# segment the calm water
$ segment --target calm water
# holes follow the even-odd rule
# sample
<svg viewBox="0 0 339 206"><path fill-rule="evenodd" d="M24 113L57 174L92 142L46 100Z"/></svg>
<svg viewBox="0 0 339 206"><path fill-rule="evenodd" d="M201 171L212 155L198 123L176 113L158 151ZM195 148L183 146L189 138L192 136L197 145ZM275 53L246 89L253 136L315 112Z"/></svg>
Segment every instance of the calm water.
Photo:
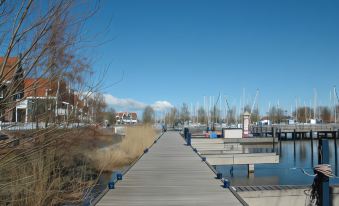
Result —
<svg viewBox="0 0 339 206"><path fill-rule="evenodd" d="M313 164L312 162L311 141L307 140L299 141L301 140L296 140L295 151L293 141L282 141L282 147L279 164L267 164L255 165L255 173L248 175L246 165L239 165L233 166L233 175L231 175L232 166L218 166L215 168L231 181L231 185L239 186L252 185L303 185L312 184L313 178L306 175L299 169L295 170L290 168L304 168L308 173L313 174L312 167L318 164L318 140L313 141ZM330 156L330 162L333 171L338 177L339 165L335 163L335 159L334 144L333 140L329 140ZM265 145L255 146L259 148L253 148L253 146L247 145L249 146L244 145L243 148L250 152L271 152L272 148L272 145ZM329 183L339 185L339 179L331 178ZM279 154L279 143L276 146L276 150ZM339 150L337 141L337 149Z"/></svg>

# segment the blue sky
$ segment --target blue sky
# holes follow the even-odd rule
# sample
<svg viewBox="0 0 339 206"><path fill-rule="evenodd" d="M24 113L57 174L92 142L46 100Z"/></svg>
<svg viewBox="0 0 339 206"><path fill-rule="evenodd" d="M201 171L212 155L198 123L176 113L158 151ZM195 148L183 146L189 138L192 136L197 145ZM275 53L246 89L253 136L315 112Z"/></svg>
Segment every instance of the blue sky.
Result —
<svg viewBox="0 0 339 206"><path fill-rule="evenodd" d="M166 108L171 105L177 106L184 102L203 105L203 96L218 96L219 92L228 98L230 103L238 107L245 91L245 101L251 105L257 88L260 90L259 107L263 110L267 110L268 105L279 104L289 110L298 98L299 103L309 105L313 99L313 90L317 90L319 103L329 106L330 92L334 85L339 85L339 1L298 1L292 0L270 1L250 1L236 0L232 1L172 0L112 0L103 0L101 9L88 24L93 28L88 34L104 30L104 34L98 35L97 39L108 39L103 45L91 49L90 54L94 60L94 69L98 71L108 67L103 84L108 85L124 77L122 82L103 90L106 95L108 103L115 108L129 110L140 109L146 104Z"/></svg>

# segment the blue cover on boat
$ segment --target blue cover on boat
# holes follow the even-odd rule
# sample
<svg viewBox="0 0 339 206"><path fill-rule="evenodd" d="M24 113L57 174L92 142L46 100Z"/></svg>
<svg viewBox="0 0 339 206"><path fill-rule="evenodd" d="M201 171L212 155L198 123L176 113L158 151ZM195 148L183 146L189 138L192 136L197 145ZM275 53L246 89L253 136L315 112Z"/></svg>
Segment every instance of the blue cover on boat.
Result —
<svg viewBox="0 0 339 206"><path fill-rule="evenodd" d="M215 132L211 132L213 133L210 133L210 138L217 138L217 134Z"/></svg>

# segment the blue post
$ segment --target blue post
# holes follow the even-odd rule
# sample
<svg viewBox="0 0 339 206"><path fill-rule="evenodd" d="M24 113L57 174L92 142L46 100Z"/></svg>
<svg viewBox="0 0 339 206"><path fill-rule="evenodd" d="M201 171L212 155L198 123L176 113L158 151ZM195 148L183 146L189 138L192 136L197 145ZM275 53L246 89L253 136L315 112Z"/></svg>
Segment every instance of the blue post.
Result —
<svg viewBox="0 0 339 206"><path fill-rule="evenodd" d="M329 180L329 177L326 176L321 173L318 173L321 183L320 186L320 202L322 206L329 206L330 200ZM329 146L328 139L320 139L318 148L319 150L319 156L318 163L321 164L329 164Z"/></svg>
<svg viewBox="0 0 339 206"><path fill-rule="evenodd" d="M191 146L191 133L188 133L187 136L187 146Z"/></svg>
<svg viewBox="0 0 339 206"><path fill-rule="evenodd" d="M184 128L184 138L187 139L187 137L189 130L188 128Z"/></svg>
<svg viewBox="0 0 339 206"><path fill-rule="evenodd" d="M310 133L311 145L311 162L312 168L314 166L314 162L313 151L313 132L311 129Z"/></svg>
<svg viewBox="0 0 339 206"><path fill-rule="evenodd" d="M108 184L108 187L111 191L111 189L115 189L115 183L112 181L111 180Z"/></svg>
<svg viewBox="0 0 339 206"><path fill-rule="evenodd" d="M296 129L294 129L293 134L292 133L293 138L294 152L294 162L296 158Z"/></svg>
<svg viewBox="0 0 339 206"><path fill-rule="evenodd" d="M337 146L337 139L339 136L339 131L338 129L334 137L334 142L335 158L335 169L336 167L335 171L335 175L338 176L338 169L337 171L338 165L338 161Z"/></svg>
<svg viewBox="0 0 339 206"><path fill-rule="evenodd" d="M282 132L281 134L281 129L279 129L279 134L278 138L279 142L279 154L281 157L282 149L282 145L281 138L282 134L281 136Z"/></svg>
<svg viewBox="0 0 339 206"><path fill-rule="evenodd" d="M118 173L116 174L117 180L122 180L123 179L123 175L120 173Z"/></svg>
<svg viewBox="0 0 339 206"><path fill-rule="evenodd" d="M275 140L276 132L276 128L272 127L272 140L273 138L272 146L272 152L275 152Z"/></svg>
<svg viewBox="0 0 339 206"><path fill-rule="evenodd" d="M229 188L230 184L229 185L229 180L228 179L224 179L223 184L224 189L225 188Z"/></svg>

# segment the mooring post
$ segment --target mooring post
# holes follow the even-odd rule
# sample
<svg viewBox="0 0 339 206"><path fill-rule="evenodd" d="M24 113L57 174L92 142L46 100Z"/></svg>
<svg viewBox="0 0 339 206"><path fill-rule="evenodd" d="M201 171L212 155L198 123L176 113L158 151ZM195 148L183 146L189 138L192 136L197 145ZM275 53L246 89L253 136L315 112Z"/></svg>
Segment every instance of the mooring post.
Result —
<svg viewBox="0 0 339 206"><path fill-rule="evenodd" d="M229 188L230 184L228 179L224 179L223 184L224 189L225 188Z"/></svg>
<svg viewBox="0 0 339 206"><path fill-rule="evenodd" d="M189 131L189 129L188 128L184 128L184 137L186 141L187 139L187 135Z"/></svg>
<svg viewBox="0 0 339 206"><path fill-rule="evenodd" d="M248 175L251 175L249 174L254 173L255 165L253 164L249 164L247 165L248 167Z"/></svg>
<svg viewBox="0 0 339 206"><path fill-rule="evenodd" d="M314 162L314 158L313 154L314 156L313 151L313 132L311 129L310 133L311 147L311 164L313 168Z"/></svg>
<svg viewBox="0 0 339 206"><path fill-rule="evenodd" d="M334 143L335 159L335 175L338 176L338 168L337 170L338 166L338 161L337 146L337 139L339 136L339 129L338 129L335 136L334 137Z"/></svg>
<svg viewBox="0 0 339 206"><path fill-rule="evenodd" d="M188 132L187 137L187 146L191 146L191 134L192 133Z"/></svg>
<svg viewBox="0 0 339 206"><path fill-rule="evenodd" d="M114 181L110 181L108 184L108 187L110 190L115 189L115 182Z"/></svg>
<svg viewBox="0 0 339 206"><path fill-rule="evenodd" d="M222 173L217 173L217 177L215 178L219 179L222 179L223 176Z"/></svg>
<svg viewBox="0 0 339 206"><path fill-rule="evenodd" d="M319 190L320 192L320 200L321 206L329 206L330 200L330 199L329 178L322 173L318 172L318 178L320 178L320 182L321 181ZM318 164L329 164L329 146L328 139L321 139L319 140L318 151L318 156L319 156L318 160Z"/></svg>
<svg viewBox="0 0 339 206"><path fill-rule="evenodd" d="M275 152L275 143L276 129L275 127L272 127L272 137L273 141L272 145L273 147L272 148L272 152Z"/></svg>
<svg viewBox="0 0 339 206"><path fill-rule="evenodd" d="M294 150L294 154L295 156L296 148L296 129L294 129L292 136L293 136Z"/></svg>
<svg viewBox="0 0 339 206"><path fill-rule="evenodd" d="M123 175L121 173L117 173L116 176L117 180L122 180L123 179Z"/></svg>
<svg viewBox="0 0 339 206"><path fill-rule="evenodd" d="M281 129L279 129L279 134L278 139L279 137L278 141L279 139L279 155L281 155L282 151L281 153L282 148L281 135L282 137L281 133Z"/></svg>

